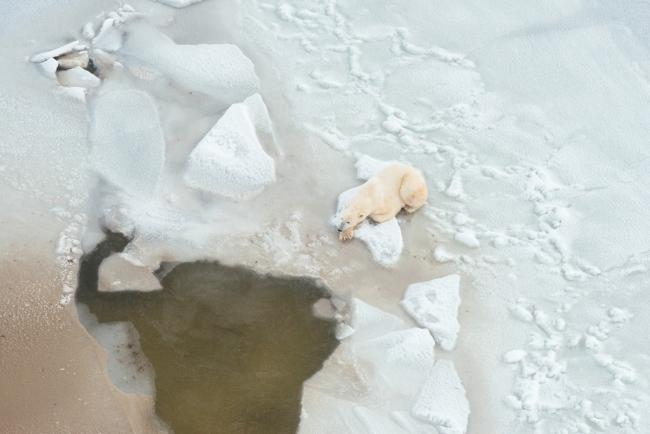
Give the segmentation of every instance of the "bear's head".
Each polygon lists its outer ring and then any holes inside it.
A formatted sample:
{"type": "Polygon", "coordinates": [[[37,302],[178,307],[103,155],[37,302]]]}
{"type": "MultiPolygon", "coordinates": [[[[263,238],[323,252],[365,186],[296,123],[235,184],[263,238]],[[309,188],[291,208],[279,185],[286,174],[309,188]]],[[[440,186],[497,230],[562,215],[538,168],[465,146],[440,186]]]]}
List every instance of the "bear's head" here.
{"type": "Polygon", "coordinates": [[[337,228],[339,232],[355,227],[368,217],[368,212],[364,204],[357,201],[354,201],[346,206],[339,215],[337,220],[337,228]]]}

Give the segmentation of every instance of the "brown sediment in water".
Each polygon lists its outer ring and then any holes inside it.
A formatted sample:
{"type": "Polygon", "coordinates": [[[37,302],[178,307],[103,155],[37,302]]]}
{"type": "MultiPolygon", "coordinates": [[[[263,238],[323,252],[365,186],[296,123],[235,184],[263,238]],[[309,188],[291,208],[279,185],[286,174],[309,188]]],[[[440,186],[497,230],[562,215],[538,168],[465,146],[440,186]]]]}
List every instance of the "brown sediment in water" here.
{"type": "Polygon", "coordinates": [[[310,279],[277,277],[261,275],[247,269],[203,262],[179,264],[162,279],[163,290],[151,293],[128,292],[102,293],[97,291],[97,269],[102,259],[112,252],[121,250],[127,242],[125,238],[113,234],[92,253],[82,260],[77,301],[88,306],[99,322],[129,321],[139,332],[141,348],[155,370],[156,414],[177,433],[295,433],[299,423],[302,383],[317,371],[337,346],[333,322],[315,317],[312,312],[312,305],[327,294],[323,288],[310,279]]]}

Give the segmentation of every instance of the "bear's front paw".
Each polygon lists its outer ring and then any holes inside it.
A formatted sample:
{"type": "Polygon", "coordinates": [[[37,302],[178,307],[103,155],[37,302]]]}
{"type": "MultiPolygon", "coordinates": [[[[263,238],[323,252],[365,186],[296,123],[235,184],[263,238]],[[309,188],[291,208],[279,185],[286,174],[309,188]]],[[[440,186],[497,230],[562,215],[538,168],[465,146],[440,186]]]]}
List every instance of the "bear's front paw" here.
{"type": "Polygon", "coordinates": [[[343,241],[351,240],[353,237],[353,231],[351,230],[346,230],[341,232],[340,231],[339,238],[342,242],[343,241]]]}

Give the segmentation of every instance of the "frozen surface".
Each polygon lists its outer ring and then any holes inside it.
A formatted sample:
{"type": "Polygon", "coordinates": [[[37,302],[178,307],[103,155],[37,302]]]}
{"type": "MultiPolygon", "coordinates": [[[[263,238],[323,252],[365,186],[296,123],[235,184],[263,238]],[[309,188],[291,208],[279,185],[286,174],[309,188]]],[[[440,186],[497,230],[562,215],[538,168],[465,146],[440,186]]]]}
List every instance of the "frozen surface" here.
{"type": "Polygon", "coordinates": [[[346,332],[338,335],[342,342],[325,364],[324,369],[307,381],[303,389],[303,407],[299,433],[327,433],[332,432],[356,434],[383,432],[392,433],[435,432],[455,434],[465,432],[469,410],[464,389],[453,367],[453,363],[448,361],[434,362],[434,341],[425,329],[408,327],[401,319],[356,299],[351,299],[340,328],[346,332]]]}
{"type": "Polygon", "coordinates": [[[94,169],[109,181],[129,194],[147,200],[156,192],[160,176],[165,160],[165,144],[159,118],[158,111],[152,98],[144,92],[133,90],[112,90],[100,95],[95,101],[91,116],[92,118],[89,136],[91,144],[91,159],[94,169]]]}
{"type": "MultiPolygon", "coordinates": [[[[317,276],[337,293],[370,302],[393,314],[386,322],[409,320],[398,307],[403,287],[453,273],[462,275],[463,308],[459,311],[460,337],[453,352],[447,353],[465,387],[472,410],[467,429],[469,433],[580,433],[642,434],[648,431],[650,355],[647,287],[650,283],[649,186],[650,44],[646,1],[493,2],[488,6],[469,0],[441,6],[426,0],[399,2],[392,0],[204,2],[178,11],[149,0],[132,2],[144,15],[118,28],[102,2],[72,0],[63,5],[48,0],[17,7],[9,4],[0,16],[3,46],[0,192],[8,205],[0,213],[8,228],[0,237],[8,283],[19,281],[23,271],[15,268],[14,259],[33,258],[22,250],[33,247],[59,271],[57,285],[25,281],[20,291],[8,286],[3,327],[16,331],[4,356],[12,360],[3,379],[38,378],[40,366],[22,376],[25,335],[40,327],[40,341],[28,348],[49,361],[60,314],[49,305],[71,300],[86,224],[105,223],[134,235],[130,255],[149,269],[164,260],[218,259],[274,272],[317,276]],[[360,243],[340,243],[327,219],[339,193],[355,183],[357,154],[379,161],[408,161],[423,171],[431,187],[426,209],[402,220],[403,250],[396,268],[380,268],[360,243]],[[276,182],[248,202],[233,202],[186,187],[183,176],[188,155],[233,102],[239,103],[259,91],[274,121],[275,149],[265,137],[256,116],[249,115],[263,149],[275,159],[276,182]],[[148,94],[159,114],[120,103],[101,119],[129,139],[105,129],[105,135],[114,146],[99,163],[107,182],[96,188],[87,160],[87,118],[94,133],[103,97],[124,87],[148,94]],[[85,93],[81,88],[61,88],[51,78],[59,55],[83,50],[115,62],[99,89],[85,93]],[[136,121],[164,137],[166,157],[157,145],[152,167],[129,153],[140,148],[120,145],[146,133],[129,131],[136,121]],[[107,55],[88,49],[104,26],[107,55]],[[64,46],[51,52],[26,62],[33,54],[64,46]],[[38,289],[56,287],[56,295],[38,289]]],[[[433,428],[411,414],[419,386],[405,396],[367,394],[352,355],[339,364],[329,362],[318,376],[319,388],[306,387],[304,424],[324,419],[334,427],[326,432],[429,432],[433,428]],[[357,396],[382,398],[359,402],[357,396]],[[391,413],[376,402],[390,403],[391,413]]],[[[38,386],[3,387],[5,400],[20,403],[14,409],[29,409],[31,432],[45,432],[52,426],[37,424],[40,412],[31,408],[38,386]]],[[[343,348],[364,334],[375,338],[409,328],[401,325],[381,333],[349,324],[341,330],[343,348]]],[[[69,375],[65,382],[75,393],[58,390],[49,396],[73,396],[86,383],[69,375]]],[[[13,412],[0,418],[10,432],[17,431],[13,412]]],[[[77,401],[58,420],[68,423],[79,410],[77,401]]],[[[364,178],[376,170],[359,163],[364,178]]],[[[424,340],[428,331],[405,334],[424,340]]],[[[93,390],[82,397],[99,401],[93,390]]],[[[87,365],[93,357],[74,357],[87,365]]],[[[102,431],[87,427],[70,432],[102,431]]]]}
{"type": "Polygon", "coordinates": [[[435,340],[442,348],[449,351],[454,349],[460,327],[457,317],[460,304],[459,286],[460,280],[458,275],[454,274],[426,282],[414,283],[407,288],[402,300],[401,305],[408,314],[421,326],[429,329],[435,340]]]}
{"type": "Polygon", "coordinates": [[[162,287],[159,281],[153,274],[152,270],[137,263],[130,259],[128,255],[123,253],[117,253],[103,260],[99,268],[98,275],[98,290],[101,292],[111,292],[129,290],[147,291],[160,290],[162,287]]]}
{"type": "Polygon", "coordinates": [[[193,188],[239,200],[248,199],[258,194],[268,185],[275,181],[275,169],[274,160],[265,152],[256,135],[255,123],[250,114],[246,105],[241,103],[232,105],[207,134],[198,144],[189,157],[184,178],[186,183],[193,188]]]}
{"type": "Polygon", "coordinates": [[[257,91],[259,87],[259,81],[252,63],[237,46],[230,44],[177,44],[164,34],[146,24],[133,25],[121,53],[159,71],[177,85],[189,91],[199,92],[208,95],[221,104],[224,108],[233,103],[240,102],[257,91]]]}
{"type": "Polygon", "coordinates": [[[468,402],[465,395],[465,391],[457,374],[452,362],[445,360],[438,360],[434,365],[424,383],[413,409],[413,414],[418,418],[434,425],[441,434],[461,434],[466,432],[470,411],[468,402]]]}
{"type": "Polygon", "coordinates": [[[204,0],[153,0],[160,3],[170,6],[178,8],[182,8],[202,1],[204,0]]]}
{"type": "Polygon", "coordinates": [[[91,88],[99,86],[100,82],[99,78],[86,70],[77,66],[69,69],[59,71],[56,75],[59,82],[62,85],[70,87],[76,87],[91,88]]]}

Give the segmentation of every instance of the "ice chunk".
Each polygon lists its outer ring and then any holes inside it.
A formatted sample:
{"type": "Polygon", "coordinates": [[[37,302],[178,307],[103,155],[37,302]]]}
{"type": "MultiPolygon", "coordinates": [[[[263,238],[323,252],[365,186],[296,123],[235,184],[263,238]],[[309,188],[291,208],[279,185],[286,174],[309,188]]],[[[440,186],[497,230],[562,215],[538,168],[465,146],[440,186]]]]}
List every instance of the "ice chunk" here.
{"type": "Polygon", "coordinates": [[[98,274],[98,291],[107,292],[112,292],[128,290],[146,291],[150,291],[162,289],[160,282],[152,273],[151,269],[136,263],[123,253],[117,253],[107,258],[101,263],[98,274]]]}
{"type": "Polygon", "coordinates": [[[421,328],[412,328],[391,332],[376,338],[363,342],[358,343],[355,348],[355,352],[366,366],[372,366],[373,373],[381,383],[383,387],[390,388],[390,390],[403,396],[407,396],[420,387],[422,380],[422,373],[429,370],[434,360],[434,349],[435,343],[428,332],[421,328]]]}
{"type": "MultiPolygon", "coordinates": [[[[140,24],[132,28],[121,52],[122,53],[159,71],[178,85],[188,90],[209,95],[219,102],[224,108],[236,102],[240,102],[257,91],[259,87],[259,80],[255,73],[253,63],[233,44],[212,44],[182,45],[176,44],[168,37],[150,26],[140,24]]],[[[124,60],[128,63],[129,59],[124,60]]]]}
{"type": "MultiPolygon", "coordinates": [[[[375,224],[368,221],[362,222],[356,229],[354,233],[354,237],[359,239],[365,243],[370,251],[375,261],[384,266],[390,266],[395,264],[399,260],[403,247],[403,240],[400,228],[397,219],[393,218],[385,222],[379,224],[375,224]]],[[[345,191],[339,195],[337,206],[337,211],[331,220],[331,224],[335,226],[339,226],[341,213],[357,192],[360,187],[355,187],[345,191]]]]}
{"type": "Polygon", "coordinates": [[[464,388],[451,361],[438,359],[423,385],[412,411],[414,416],[435,426],[441,434],[462,434],[466,432],[468,419],[470,411],[464,388]]]}
{"type": "Polygon", "coordinates": [[[94,169],[111,182],[133,196],[148,198],[155,193],[165,159],[165,146],[157,109],[152,99],[144,92],[132,90],[114,90],[98,96],[93,110],[90,130],[91,160],[94,169]]]}
{"type": "Polygon", "coordinates": [[[81,43],[77,40],[76,40],[57,48],[40,53],[34,55],[29,58],[30,62],[36,63],[40,63],[45,61],[50,58],[52,58],[63,55],[69,53],[84,50],[88,47],[85,44],[81,43]]]}
{"type": "Polygon", "coordinates": [[[261,96],[257,92],[243,101],[243,103],[246,107],[250,117],[254,123],[257,135],[260,141],[267,151],[278,157],[282,157],[282,151],[279,147],[276,140],[272,122],[267,108],[261,96]]]}
{"type": "Polygon", "coordinates": [[[107,52],[114,52],[120,49],[122,45],[123,32],[116,27],[120,24],[113,18],[108,18],[103,21],[99,31],[92,41],[95,48],[101,49],[107,52]]]}
{"type": "Polygon", "coordinates": [[[400,258],[403,247],[403,240],[400,228],[396,218],[393,218],[385,222],[378,224],[371,223],[367,220],[360,224],[356,230],[354,236],[365,243],[370,251],[375,261],[384,266],[390,266],[395,264],[400,258]]]}
{"type": "Polygon", "coordinates": [[[357,177],[363,180],[367,180],[369,179],[383,169],[389,166],[399,162],[394,160],[386,161],[379,160],[366,155],[360,155],[357,160],[355,164],[357,171],[357,177]]]}
{"type": "MultiPolygon", "coordinates": [[[[403,321],[397,317],[368,304],[357,298],[353,298],[348,305],[347,317],[344,322],[353,332],[349,334],[355,333],[355,339],[360,340],[370,339],[406,327],[403,321]]],[[[344,339],[337,334],[337,338],[344,339]]]]}
{"type": "Polygon", "coordinates": [[[263,149],[256,135],[255,127],[247,109],[244,104],[233,104],[199,143],[190,155],[185,173],[184,180],[188,186],[211,193],[218,194],[237,200],[246,200],[258,194],[268,185],[275,181],[275,172],[274,161],[263,149]]]}
{"type": "Polygon", "coordinates": [[[454,274],[429,281],[412,284],[407,289],[400,304],[408,314],[421,326],[429,329],[434,338],[444,350],[452,350],[455,346],[460,326],[457,319],[457,314],[460,303],[459,288],[460,279],[458,275],[454,274]]]}
{"type": "Polygon", "coordinates": [[[87,49],[82,51],[67,53],[56,58],[59,65],[60,69],[71,69],[76,67],[83,68],[87,68],[90,60],[89,55],[87,49]]]}
{"type": "Polygon", "coordinates": [[[203,0],[154,0],[156,1],[163,4],[177,8],[181,8],[197,3],[201,2],[203,0]]]}
{"type": "Polygon", "coordinates": [[[59,65],[57,61],[53,57],[46,60],[38,64],[38,65],[45,76],[49,78],[56,79],[56,72],[59,65]]]}
{"type": "Polygon", "coordinates": [[[56,75],[59,83],[64,86],[90,88],[100,86],[100,79],[88,71],[79,67],[73,67],[75,68],[58,71],[56,75]]]}
{"type": "Polygon", "coordinates": [[[430,334],[424,329],[406,326],[402,320],[354,297],[350,302],[346,320],[355,333],[343,340],[336,350],[325,363],[323,368],[305,383],[303,390],[302,409],[299,433],[329,433],[370,434],[379,433],[418,433],[431,432],[432,428],[427,421],[418,420],[411,412],[422,386],[434,365],[434,342],[430,334]]]}

